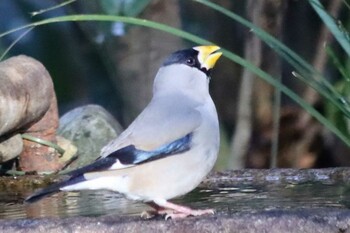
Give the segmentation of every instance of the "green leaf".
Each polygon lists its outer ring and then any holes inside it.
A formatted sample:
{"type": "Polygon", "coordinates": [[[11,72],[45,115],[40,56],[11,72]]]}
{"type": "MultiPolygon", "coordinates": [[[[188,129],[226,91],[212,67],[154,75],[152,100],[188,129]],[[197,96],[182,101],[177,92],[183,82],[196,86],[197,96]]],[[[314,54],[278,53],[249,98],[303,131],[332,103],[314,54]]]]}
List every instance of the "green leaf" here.
{"type": "Polygon", "coordinates": [[[350,82],[350,74],[347,68],[343,66],[340,60],[337,56],[333,49],[329,46],[327,46],[325,47],[327,54],[331,60],[333,64],[337,69],[340,72],[341,76],[346,80],[344,81],[350,82]]]}
{"type": "Polygon", "coordinates": [[[320,0],[309,0],[309,2],[324,23],[332,33],[335,38],[347,54],[349,57],[350,55],[350,46],[348,33],[341,27],[340,28],[341,24],[338,25],[332,16],[330,16],[323,6],[319,1],[320,0]]]}
{"type": "Polygon", "coordinates": [[[350,103],[341,95],[334,89],[333,85],[328,82],[328,80],[312,67],[312,65],[307,62],[297,54],[277,39],[268,33],[263,30],[242,17],[216,4],[206,0],[193,0],[207,6],[216,11],[217,11],[238,22],[249,29],[253,33],[256,35],[264,42],[291,65],[295,68],[295,72],[299,75],[295,76],[300,79],[308,85],[314,89],[321,95],[327,99],[343,112],[346,116],[350,118],[350,103]]]}
{"type": "MultiPolygon", "coordinates": [[[[1,37],[17,31],[33,27],[54,23],[73,21],[95,21],[116,22],[120,22],[147,27],[166,32],[198,44],[216,44],[214,43],[179,29],[175,28],[159,23],[137,18],[129,17],[105,15],[72,15],[68,16],[62,16],[43,20],[10,30],[0,34],[1,37]]],[[[279,89],[302,107],[331,131],[334,133],[350,147],[350,139],[337,128],[328,120],[314,108],[294,92],[276,79],[262,70],[241,57],[223,48],[223,55],[229,59],[241,65],[260,77],[267,82],[279,89]]]]}

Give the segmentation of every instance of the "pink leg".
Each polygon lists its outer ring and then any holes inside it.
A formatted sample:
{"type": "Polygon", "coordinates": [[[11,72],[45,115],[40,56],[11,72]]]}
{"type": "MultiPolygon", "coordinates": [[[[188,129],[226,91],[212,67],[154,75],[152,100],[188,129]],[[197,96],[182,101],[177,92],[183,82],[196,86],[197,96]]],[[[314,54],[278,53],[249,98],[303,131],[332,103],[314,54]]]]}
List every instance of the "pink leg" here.
{"type": "Polygon", "coordinates": [[[152,210],[144,211],[141,213],[141,217],[147,219],[154,217],[156,215],[166,215],[168,214],[170,210],[165,209],[165,208],[160,206],[153,202],[148,202],[145,204],[147,204],[155,210],[152,210]]]}
{"type": "Polygon", "coordinates": [[[216,212],[212,209],[194,210],[188,207],[179,205],[169,202],[165,200],[160,200],[148,205],[151,205],[156,210],[157,214],[165,214],[165,219],[170,219],[168,218],[177,219],[184,218],[188,216],[198,216],[206,214],[213,214],[216,212]]]}

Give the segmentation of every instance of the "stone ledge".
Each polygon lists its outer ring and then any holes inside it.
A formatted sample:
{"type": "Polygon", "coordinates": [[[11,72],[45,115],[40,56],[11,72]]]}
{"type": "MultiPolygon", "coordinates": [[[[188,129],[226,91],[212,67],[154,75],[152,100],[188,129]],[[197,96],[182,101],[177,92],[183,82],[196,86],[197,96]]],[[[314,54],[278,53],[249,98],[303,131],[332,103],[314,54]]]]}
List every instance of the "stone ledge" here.
{"type": "Polygon", "coordinates": [[[290,168],[280,169],[252,169],[230,170],[222,172],[216,172],[211,174],[206,180],[202,182],[201,186],[215,188],[221,185],[223,186],[228,185],[235,185],[244,183],[251,184],[269,184],[273,185],[280,184],[298,184],[310,182],[323,182],[328,184],[337,183],[350,183],[350,167],[341,167],[337,168],[309,169],[294,169],[290,168]]]}
{"type": "Polygon", "coordinates": [[[350,210],[328,209],[319,209],[317,210],[283,210],[265,211],[254,213],[234,213],[229,216],[225,214],[217,214],[213,216],[201,217],[193,217],[181,220],[164,220],[160,218],[149,220],[143,220],[138,217],[121,217],[117,216],[89,217],[77,217],[60,219],[56,218],[31,219],[21,220],[0,220],[0,232],[7,233],[17,232],[36,233],[67,232],[81,232],[83,233],[96,232],[102,233],[107,232],[175,232],[230,232],[253,233],[270,232],[268,233],[295,232],[313,233],[316,232],[325,232],[330,233],[349,232],[350,220],[350,210]]]}
{"type": "MultiPolygon", "coordinates": [[[[114,215],[95,217],[79,217],[28,219],[14,220],[0,220],[0,232],[27,232],[32,233],[41,232],[45,233],[56,232],[146,232],[236,232],[250,233],[265,232],[273,233],[276,232],[325,232],[329,233],[336,232],[350,232],[349,228],[350,224],[350,210],[343,208],[315,208],[304,206],[300,206],[300,208],[257,211],[252,209],[250,212],[239,211],[235,212],[227,210],[220,211],[213,216],[193,217],[181,220],[165,220],[160,217],[148,220],[144,220],[137,216],[120,216],[114,215]]],[[[349,184],[350,168],[330,168],[328,169],[278,169],[268,170],[248,169],[213,173],[200,185],[203,187],[216,188],[228,185],[233,186],[245,183],[251,184],[278,185],[284,185],[289,183],[322,182],[329,184],[338,183],[345,184],[349,184]]]]}
{"type": "MultiPolygon", "coordinates": [[[[350,183],[350,168],[346,167],[339,168],[311,169],[250,169],[232,170],[221,172],[214,172],[209,175],[207,179],[202,182],[201,187],[216,188],[220,186],[231,185],[235,185],[244,183],[253,184],[287,184],[285,183],[297,184],[309,182],[313,182],[338,183],[336,182],[350,183]]],[[[18,186],[37,187],[43,187],[51,183],[59,181],[61,178],[57,175],[48,176],[32,175],[27,175],[23,176],[0,176],[0,188],[15,188],[18,186]]]]}

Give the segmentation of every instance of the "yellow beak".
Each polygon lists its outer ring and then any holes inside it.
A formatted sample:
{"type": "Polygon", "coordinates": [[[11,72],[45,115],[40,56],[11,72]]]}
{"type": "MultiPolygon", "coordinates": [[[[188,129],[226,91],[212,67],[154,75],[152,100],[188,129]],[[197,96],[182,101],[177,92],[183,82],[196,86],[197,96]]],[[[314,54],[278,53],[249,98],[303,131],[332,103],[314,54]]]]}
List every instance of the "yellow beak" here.
{"type": "Polygon", "coordinates": [[[218,60],[222,54],[222,52],[217,52],[220,48],[220,47],[213,45],[209,45],[207,46],[197,46],[193,48],[199,52],[198,57],[198,61],[200,62],[201,66],[201,68],[205,68],[208,70],[213,68],[218,60]]]}

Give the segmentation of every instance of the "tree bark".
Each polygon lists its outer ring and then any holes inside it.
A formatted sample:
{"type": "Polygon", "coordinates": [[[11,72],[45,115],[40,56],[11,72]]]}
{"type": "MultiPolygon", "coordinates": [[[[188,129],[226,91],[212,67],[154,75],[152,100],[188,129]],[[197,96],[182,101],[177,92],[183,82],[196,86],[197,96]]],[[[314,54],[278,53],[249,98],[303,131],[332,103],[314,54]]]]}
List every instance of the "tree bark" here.
{"type": "MultiPolygon", "coordinates": [[[[117,73],[115,77],[115,82],[117,90],[119,90],[123,99],[123,121],[124,125],[128,125],[142,110],[150,100],[152,96],[153,82],[155,76],[164,59],[172,53],[182,47],[182,40],[178,37],[156,30],[150,29],[143,27],[130,26],[126,34],[112,44],[113,52],[112,56],[115,67],[117,67],[117,73]]],[[[172,0],[166,1],[156,0],[151,3],[139,17],[166,24],[167,25],[180,28],[180,21],[178,1],[172,0]]]]}
{"type": "MultiPolygon", "coordinates": [[[[236,127],[232,138],[231,147],[231,156],[229,162],[229,167],[232,169],[239,169],[245,167],[245,156],[248,150],[252,132],[252,122],[253,118],[252,116],[253,108],[252,103],[254,74],[249,71],[250,70],[245,69],[242,76],[241,87],[239,91],[238,108],[236,127]]],[[[247,36],[244,53],[244,57],[257,67],[259,67],[261,62],[261,41],[253,33],[249,32],[247,36]]],[[[247,6],[247,10],[249,13],[249,19],[257,26],[260,19],[262,8],[262,1],[249,0],[247,6]]]]}

